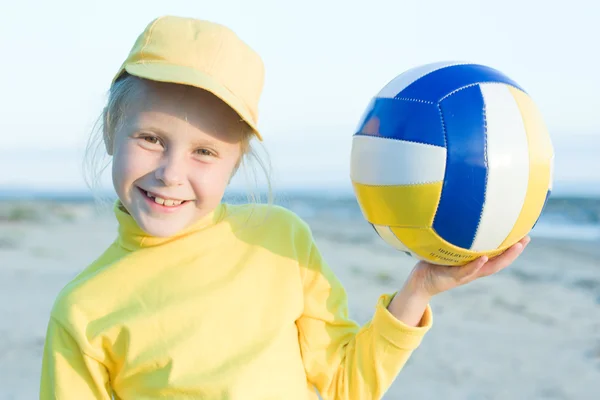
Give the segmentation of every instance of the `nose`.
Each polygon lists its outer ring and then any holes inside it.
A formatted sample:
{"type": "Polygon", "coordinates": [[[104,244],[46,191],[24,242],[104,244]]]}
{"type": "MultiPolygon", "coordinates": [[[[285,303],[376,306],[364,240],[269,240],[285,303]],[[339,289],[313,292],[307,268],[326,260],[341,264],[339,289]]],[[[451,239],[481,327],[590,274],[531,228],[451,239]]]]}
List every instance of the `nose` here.
{"type": "Polygon", "coordinates": [[[172,154],[166,157],[155,173],[155,178],[163,182],[165,186],[177,186],[182,184],[186,175],[186,164],[184,158],[176,155],[177,154],[172,154]]]}

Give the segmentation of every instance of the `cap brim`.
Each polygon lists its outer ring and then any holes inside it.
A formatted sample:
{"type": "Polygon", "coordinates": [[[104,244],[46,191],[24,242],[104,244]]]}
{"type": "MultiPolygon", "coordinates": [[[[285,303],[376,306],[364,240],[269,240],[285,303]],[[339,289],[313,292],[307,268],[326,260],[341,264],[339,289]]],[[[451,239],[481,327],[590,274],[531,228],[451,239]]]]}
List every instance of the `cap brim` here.
{"type": "Polygon", "coordinates": [[[126,71],[132,75],[151,80],[170,83],[183,84],[200,88],[209,91],[230,106],[252,129],[258,140],[262,141],[262,137],[256,126],[248,109],[243,102],[224,86],[209,75],[200,71],[187,67],[182,66],[158,63],[146,63],[140,64],[126,64],[121,71],[126,71]]]}

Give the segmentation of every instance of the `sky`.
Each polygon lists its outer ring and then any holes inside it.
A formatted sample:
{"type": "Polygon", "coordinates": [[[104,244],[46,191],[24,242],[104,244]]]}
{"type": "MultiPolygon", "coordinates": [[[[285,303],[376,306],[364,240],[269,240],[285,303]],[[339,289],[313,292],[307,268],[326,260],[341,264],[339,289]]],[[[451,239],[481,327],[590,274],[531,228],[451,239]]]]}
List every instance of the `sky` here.
{"type": "Polygon", "coordinates": [[[267,71],[260,107],[259,127],[265,139],[264,146],[273,167],[272,179],[276,188],[323,187],[349,188],[350,139],[369,100],[391,79],[413,66],[444,60],[462,60],[484,64],[500,70],[523,86],[538,105],[548,125],[556,153],[555,184],[556,190],[600,191],[600,123],[598,107],[600,52],[595,50],[600,33],[600,2],[577,0],[568,2],[507,0],[500,2],[455,0],[451,1],[311,1],[295,2],[273,1],[124,1],[106,0],[95,2],[57,0],[50,2],[22,0],[3,3],[0,18],[0,88],[0,135],[0,189],[15,186],[60,190],[82,188],[81,159],[90,130],[102,109],[109,83],[141,31],[154,17],[167,14],[207,19],[227,25],[262,56],[267,71]]]}

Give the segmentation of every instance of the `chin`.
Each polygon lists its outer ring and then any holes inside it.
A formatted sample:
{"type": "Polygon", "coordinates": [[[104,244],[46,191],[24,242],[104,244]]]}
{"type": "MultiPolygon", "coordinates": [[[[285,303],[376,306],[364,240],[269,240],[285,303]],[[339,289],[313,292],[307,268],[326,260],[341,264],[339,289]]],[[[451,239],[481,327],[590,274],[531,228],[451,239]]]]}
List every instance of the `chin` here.
{"type": "Polygon", "coordinates": [[[186,228],[189,224],[189,216],[184,214],[174,215],[166,215],[158,216],[148,213],[144,210],[134,206],[131,214],[140,228],[148,235],[158,237],[170,237],[175,235],[180,231],[186,228]]]}
{"type": "Polygon", "coordinates": [[[146,220],[142,217],[138,224],[142,230],[151,236],[160,237],[170,237],[175,235],[186,227],[188,225],[178,221],[174,221],[170,219],[160,220],[154,219],[146,220]]]}

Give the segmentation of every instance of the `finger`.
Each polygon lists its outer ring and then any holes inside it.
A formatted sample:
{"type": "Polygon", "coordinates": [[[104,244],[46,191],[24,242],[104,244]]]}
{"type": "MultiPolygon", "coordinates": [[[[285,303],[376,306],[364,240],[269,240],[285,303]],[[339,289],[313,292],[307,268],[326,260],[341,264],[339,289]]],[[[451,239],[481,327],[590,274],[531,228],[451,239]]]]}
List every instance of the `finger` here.
{"type": "MultiPolygon", "coordinates": [[[[503,252],[490,259],[492,263],[502,262],[502,260],[505,260],[512,255],[514,256],[513,252],[518,251],[516,255],[518,258],[518,256],[530,242],[530,236],[525,236],[518,242],[514,244],[503,252]],[[520,244],[522,247],[517,246],[520,244]]],[[[511,262],[515,260],[513,259],[511,262]]]]}
{"type": "Polygon", "coordinates": [[[525,248],[528,245],[531,240],[532,239],[528,236],[526,236],[522,238],[518,243],[521,243],[525,248]]]}
{"type": "Polygon", "coordinates": [[[465,283],[473,279],[478,273],[483,266],[488,262],[489,258],[486,256],[482,256],[478,258],[461,267],[451,269],[454,273],[454,279],[461,283],[465,283]]]}
{"type": "Polygon", "coordinates": [[[478,271],[478,276],[482,277],[487,276],[494,274],[498,272],[504,268],[512,264],[522,252],[525,246],[529,243],[529,239],[523,239],[512,246],[502,254],[494,258],[487,263],[478,271]]]}

